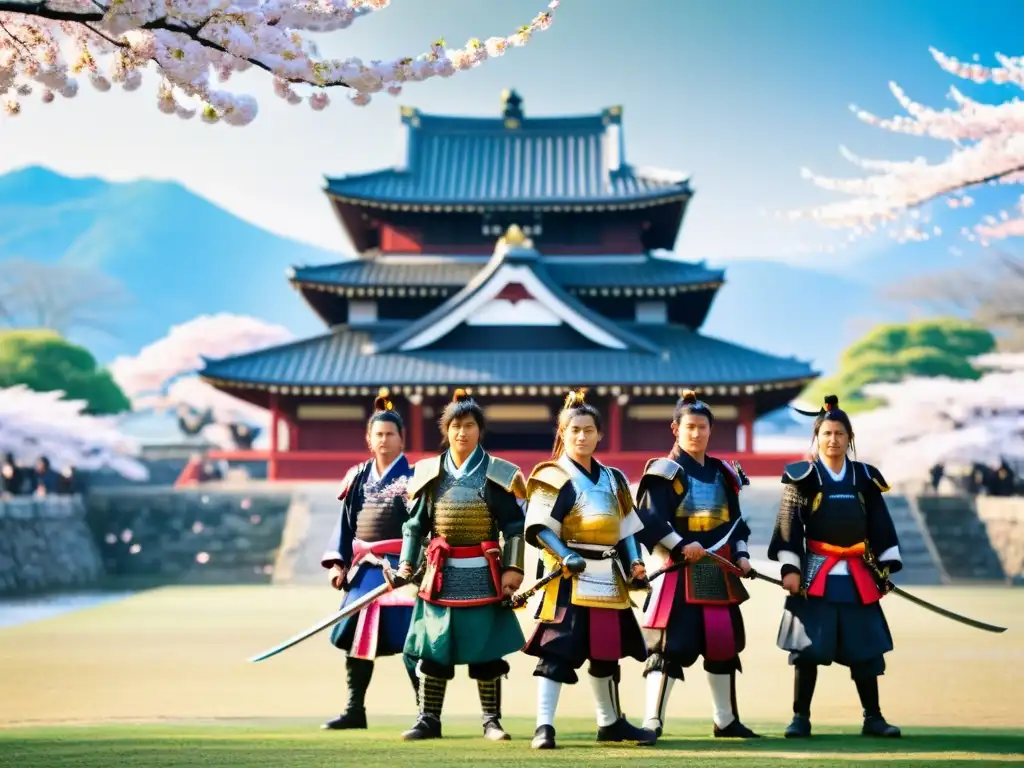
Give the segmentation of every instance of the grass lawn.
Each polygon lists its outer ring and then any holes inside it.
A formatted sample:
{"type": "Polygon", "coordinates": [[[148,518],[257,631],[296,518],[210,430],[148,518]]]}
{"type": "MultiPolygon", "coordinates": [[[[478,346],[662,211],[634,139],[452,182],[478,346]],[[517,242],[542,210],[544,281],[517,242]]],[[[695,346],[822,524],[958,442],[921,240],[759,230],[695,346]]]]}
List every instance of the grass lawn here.
{"type": "MultiPolygon", "coordinates": [[[[454,765],[560,765],[580,762],[622,765],[638,757],[641,765],[780,765],[797,760],[801,766],[876,763],[905,766],[1024,762],[1024,710],[1018,693],[1024,689],[1024,589],[918,588],[913,592],[951,609],[1011,628],[997,636],[950,622],[891,595],[884,600],[896,646],[880,684],[883,712],[905,732],[902,741],[878,741],[859,737],[860,709],[852,682],[843,668],[822,669],[812,712],[816,737],[805,743],[780,738],[791,712],[792,670],[774,643],[783,598],[776,587],[755,581],[744,611],[748,640],[738,694],[743,720],[768,737],[758,742],[728,743],[710,738],[710,695],[699,665],[673,691],[668,732],[654,749],[596,746],[590,686],[580,685],[564,689],[558,711],[559,751],[544,754],[529,751],[536,693],[530,658],[511,656],[512,672],[505,686],[505,724],[515,740],[495,745],[480,739],[476,686],[460,672],[445,698],[446,740],[433,744],[404,744],[397,735],[414,721],[413,695],[397,658],[379,661],[367,699],[372,729],[354,733],[321,733],[317,725],[344,708],[344,655],[329,646],[325,633],[265,662],[253,665],[245,660],[335,610],[337,595],[328,589],[266,586],[162,588],[74,614],[0,630],[0,766],[301,766],[454,765]]],[[[632,721],[642,721],[644,693],[639,663],[623,663],[622,705],[632,721]]],[[[519,614],[529,629],[532,609],[519,614]]]]}

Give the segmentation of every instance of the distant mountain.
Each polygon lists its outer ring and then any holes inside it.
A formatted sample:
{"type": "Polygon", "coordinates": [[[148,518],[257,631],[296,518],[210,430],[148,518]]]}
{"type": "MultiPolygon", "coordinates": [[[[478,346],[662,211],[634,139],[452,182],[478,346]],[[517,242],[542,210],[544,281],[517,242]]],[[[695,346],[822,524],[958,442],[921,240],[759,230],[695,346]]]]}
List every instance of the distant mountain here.
{"type": "MultiPolygon", "coordinates": [[[[205,313],[236,312],[283,324],[300,336],[321,332],[324,327],[287,283],[285,271],[290,265],[326,263],[340,259],[339,255],[274,235],[244,221],[175,183],[146,181],[113,184],[96,178],[72,179],[38,166],[0,176],[0,261],[15,258],[93,268],[122,282],[134,298],[134,307],[126,313],[120,339],[89,338],[88,345],[103,362],[118,354],[130,354],[165,335],[169,326],[205,313]]],[[[709,334],[769,352],[808,360],[827,373],[844,347],[876,322],[900,319],[898,309],[879,300],[876,272],[830,273],[771,261],[739,260],[726,263],[726,282],[718,294],[704,330],[709,334]]]]}
{"type": "Polygon", "coordinates": [[[794,357],[811,362],[816,369],[826,374],[833,370],[842,351],[871,327],[881,322],[898,322],[906,318],[906,309],[882,300],[878,287],[832,273],[765,260],[734,260],[724,264],[726,282],[719,290],[704,328],[705,333],[774,354],[794,357]]]}
{"type": "Polygon", "coordinates": [[[287,326],[297,333],[315,333],[324,327],[287,283],[285,270],[293,264],[330,262],[339,255],[282,238],[245,222],[175,183],[147,181],[112,184],[96,178],[72,179],[36,166],[0,176],[0,261],[17,258],[93,268],[124,283],[133,300],[116,341],[90,335],[89,346],[104,361],[118,354],[137,352],[140,347],[165,335],[169,326],[202,314],[221,311],[252,315],[287,326]]]}

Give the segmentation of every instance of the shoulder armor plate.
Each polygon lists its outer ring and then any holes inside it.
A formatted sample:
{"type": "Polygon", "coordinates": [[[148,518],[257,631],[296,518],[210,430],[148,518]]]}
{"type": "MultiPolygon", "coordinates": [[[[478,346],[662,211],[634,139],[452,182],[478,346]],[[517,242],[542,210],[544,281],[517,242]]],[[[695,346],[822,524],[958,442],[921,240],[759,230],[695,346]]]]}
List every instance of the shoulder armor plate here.
{"type": "Polygon", "coordinates": [[[799,484],[808,481],[813,475],[816,476],[816,469],[814,463],[807,461],[801,461],[786,465],[784,472],[782,482],[786,484],[799,484]]]}
{"type": "Polygon", "coordinates": [[[890,491],[891,489],[878,469],[878,468],[870,464],[863,462],[859,462],[866,473],[867,477],[875,484],[880,491],[884,493],[890,491]]]}
{"type": "Polygon", "coordinates": [[[410,501],[416,498],[426,485],[439,476],[441,467],[441,462],[442,456],[440,455],[417,461],[413,468],[413,475],[408,484],[408,496],[410,501]]]}
{"type": "Polygon", "coordinates": [[[546,486],[557,492],[570,480],[569,474],[555,461],[547,461],[539,464],[535,467],[527,483],[527,497],[531,494],[534,488],[539,485],[546,486]]]}
{"type": "Polygon", "coordinates": [[[517,465],[492,455],[488,454],[488,464],[485,477],[510,492],[518,498],[525,498],[526,484],[521,471],[517,465]]]}
{"type": "Polygon", "coordinates": [[[625,474],[620,469],[613,467],[607,467],[615,481],[617,486],[616,490],[620,503],[622,516],[628,516],[631,512],[635,503],[633,497],[629,481],[625,474]]]}
{"type": "Polygon", "coordinates": [[[682,466],[670,459],[662,457],[663,458],[655,458],[648,461],[643,474],[659,477],[670,481],[675,479],[683,470],[682,466]]]}
{"type": "Polygon", "coordinates": [[[337,499],[340,501],[346,498],[353,484],[358,476],[366,467],[368,462],[363,462],[350,468],[342,480],[340,490],[337,499]]]}
{"type": "Polygon", "coordinates": [[[715,459],[719,466],[720,470],[728,483],[737,494],[741,491],[743,484],[743,478],[746,476],[740,474],[741,471],[728,462],[719,459],[715,459]]]}

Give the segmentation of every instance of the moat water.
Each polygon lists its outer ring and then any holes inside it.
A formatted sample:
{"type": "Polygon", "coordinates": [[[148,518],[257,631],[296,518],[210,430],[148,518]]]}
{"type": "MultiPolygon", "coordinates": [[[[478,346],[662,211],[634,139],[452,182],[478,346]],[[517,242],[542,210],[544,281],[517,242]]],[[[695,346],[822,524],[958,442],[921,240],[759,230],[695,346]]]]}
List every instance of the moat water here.
{"type": "Polygon", "coordinates": [[[14,598],[0,598],[0,630],[32,622],[39,621],[84,610],[131,596],[133,592],[94,591],[36,597],[14,598]]]}

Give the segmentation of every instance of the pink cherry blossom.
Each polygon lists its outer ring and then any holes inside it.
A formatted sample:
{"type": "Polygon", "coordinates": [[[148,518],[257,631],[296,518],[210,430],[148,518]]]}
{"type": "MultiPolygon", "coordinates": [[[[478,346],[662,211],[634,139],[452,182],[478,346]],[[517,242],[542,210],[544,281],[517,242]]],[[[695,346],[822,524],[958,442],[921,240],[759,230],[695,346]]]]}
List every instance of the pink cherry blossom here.
{"type": "MultiPolygon", "coordinates": [[[[951,143],[950,153],[935,163],[923,157],[899,161],[860,158],[841,146],[842,155],[865,174],[856,177],[838,178],[822,176],[804,168],[802,175],[818,188],[845,194],[848,199],[788,213],[790,220],[810,220],[827,226],[854,230],[859,236],[883,230],[900,241],[922,240],[938,234],[915,209],[923,204],[943,197],[952,208],[967,208],[974,203],[965,190],[984,184],[1016,184],[1024,182],[1024,103],[1017,97],[991,105],[969,98],[954,87],[949,92],[953,107],[937,110],[913,101],[897,83],[890,83],[891,92],[907,114],[884,119],[854,106],[850,107],[862,122],[895,133],[932,138],[951,143]]],[[[943,70],[964,80],[1024,88],[1024,58],[996,54],[997,68],[963,62],[933,48],[930,53],[943,70]]],[[[991,217],[965,233],[983,245],[994,239],[1024,235],[1024,197],[1016,213],[991,217]]]]}
{"type": "Polygon", "coordinates": [[[397,97],[405,83],[452,76],[529,42],[534,33],[550,28],[560,0],[549,0],[545,11],[507,36],[470,40],[462,49],[450,49],[438,39],[421,56],[382,61],[320,58],[314,44],[302,35],[347,29],[355,20],[389,6],[392,0],[39,0],[0,0],[0,97],[9,116],[21,113],[22,99],[39,90],[44,103],[78,94],[77,75],[85,75],[96,89],[104,93],[116,85],[129,92],[141,86],[141,74],[153,64],[161,79],[157,91],[157,106],[162,112],[188,119],[198,114],[204,122],[244,126],[256,118],[257,106],[251,95],[216,89],[212,83],[229,81],[231,74],[256,67],[275,77],[275,93],[292,105],[306,101],[318,112],[329,104],[325,89],[347,86],[352,104],[369,104],[374,93],[386,92],[397,97]]]}

